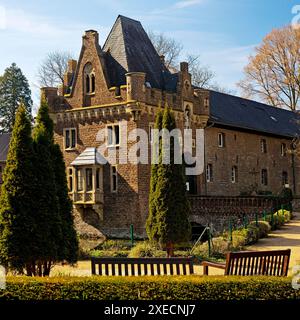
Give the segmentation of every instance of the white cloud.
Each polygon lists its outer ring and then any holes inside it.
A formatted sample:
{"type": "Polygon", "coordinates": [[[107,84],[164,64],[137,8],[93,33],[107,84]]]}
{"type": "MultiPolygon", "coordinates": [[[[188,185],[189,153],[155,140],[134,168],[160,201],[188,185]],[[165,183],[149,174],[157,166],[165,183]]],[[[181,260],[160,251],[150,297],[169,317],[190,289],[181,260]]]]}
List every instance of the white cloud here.
{"type": "Polygon", "coordinates": [[[182,0],[184,1],[179,1],[174,4],[174,7],[178,9],[181,9],[189,7],[203,3],[203,0],[182,0]]]}

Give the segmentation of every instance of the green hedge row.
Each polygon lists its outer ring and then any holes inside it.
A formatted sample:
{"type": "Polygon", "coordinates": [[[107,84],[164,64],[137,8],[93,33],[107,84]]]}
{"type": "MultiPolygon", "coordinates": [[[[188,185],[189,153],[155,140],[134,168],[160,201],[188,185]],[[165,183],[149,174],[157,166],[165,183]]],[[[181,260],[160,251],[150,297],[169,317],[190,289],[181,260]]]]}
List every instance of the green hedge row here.
{"type": "Polygon", "coordinates": [[[291,283],[291,278],[265,277],[266,276],[252,277],[224,276],[212,276],[208,277],[192,276],[175,276],[131,277],[97,277],[38,278],[8,277],[6,289],[0,291],[0,300],[113,300],[171,300],[175,299],[184,300],[271,300],[300,299],[300,290],[293,290],[291,283]]]}

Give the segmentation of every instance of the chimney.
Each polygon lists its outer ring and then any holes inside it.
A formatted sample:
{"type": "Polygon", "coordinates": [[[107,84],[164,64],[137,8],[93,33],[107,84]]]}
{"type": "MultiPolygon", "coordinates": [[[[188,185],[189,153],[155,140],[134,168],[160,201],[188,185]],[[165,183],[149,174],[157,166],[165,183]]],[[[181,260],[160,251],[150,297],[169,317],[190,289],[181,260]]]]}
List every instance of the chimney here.
{"type": "Polygon", "coordinates": [[[77,61],[72,59],[68,60],[68,72],[73,74],[73,72],[74,74],[77,66],[77,61]]]}
{"type": "Polygon", "coordinates": [[[180,71],[183,73],[188,73],[188,63],[186,62],[181,62],[180,65],[180,71]]]}
{"type": "Polygon", "coordinates": [[[83,36],[83,43],[84,45],[88,43],[92,42],[96,45],[99,45],[99,35],[97,31],[93,30],[87,30],[83,36]]]}

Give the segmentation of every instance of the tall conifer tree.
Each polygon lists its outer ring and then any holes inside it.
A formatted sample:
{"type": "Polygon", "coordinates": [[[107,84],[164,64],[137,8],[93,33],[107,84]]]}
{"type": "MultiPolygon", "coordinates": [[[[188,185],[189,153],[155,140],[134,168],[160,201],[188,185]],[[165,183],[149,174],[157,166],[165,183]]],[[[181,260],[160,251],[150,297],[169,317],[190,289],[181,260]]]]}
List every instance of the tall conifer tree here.
{"type": "MultiPolygon", "coordinates": [[[[161,155],[161,140],[158,135],[154,134],[152,143],[154,144],[152,149],[154,153],[157,148],[158,152],[158,159],[154,159],[157,155],[155,153],[152,155],[151,174],[150,182],[149,205],[149,214],[146,223],[146,229],[148,236],[151,241],[155,241],[158,239],[156,217],[155,197],[155,193],[157,181],[157,173],[160,161],[161,155]]],[[[162,124],[163,114],[162,110],[159,110],[156,116],[154,129],[160,130],[155,132],[157,133],[161,132],[162,124]]]]}
{"type": "Polygon", "coordinates": [[[25,107],[22,104],[18,109],[10,143],[6,164],[3,175],[3,181],[0,200],[0,257],[1,263],[7,266],[8,268],[22,272],[24,267],[34,259],[33,256],[36,248],[35,235],[37,228],[35,217],[35,204],[32,196],[34,192],[33,187],[35,180],[33,161],[33,152],[30,121],[27,116],[25,107]]]}
{"type": "Polygon", "coordinates": [[[47,102],[43,94],[42,96],[40,108],[37,117],[37,125],[40,125],[46,129],[46,134],[48,138],[49,146],[49,150],[52,168],[54,174],[54,178],[56,197],[58,207],[57,208],[60,222],[61,238],[58,238],[58,260],[73,263],[77,261],[78,249],[78,244],[77,235],[74,226],[72,211],[72,204],[70,198],[69,200],[66,174],[66,170],[62,152],[61,151],[59,145],[55,144],[54,141],[53,122],[49,115],[49,110],[47,102]]]}
{"type": "MultiPolygon", "coordinates": [[[[181,164],[174,164],[174,140],[171,138],[169,148],[160,148],[160,152],[163,159],[164,155],[164,152],[170,152],[170,164],[159,163],[156,169],[155,176],[155,190],[151,200],[151,205],[155,208],[151,211],[155,213],[155,218],[152,218],[153,224],[151,230],[148,234],[153,238],[163,247],[167,248],[169,257],[173,255],[173,250],[174,244],[189,240],[191,229],[188,217],[190,213],[190,205],[187,198],[184,171],[184,166],[181,164]]],[[[174,116],[169,107],[165,107],[162,122],[162,128],[167,130],[170,132],[177,127],[176,126],[174,116]]]]}
{"type": "Polygon", "coordinates": [[[31,91],[29,87],[28,81],[22,72],[22,71],[14,62],[11,66],[6,69],[2,77],[0,77],[0,131],[5,132],[11,132],[15,121],[16,112],[21,102],[26,111],[27,115],[31,117],[32,102],[31,95],[31,91]]]}

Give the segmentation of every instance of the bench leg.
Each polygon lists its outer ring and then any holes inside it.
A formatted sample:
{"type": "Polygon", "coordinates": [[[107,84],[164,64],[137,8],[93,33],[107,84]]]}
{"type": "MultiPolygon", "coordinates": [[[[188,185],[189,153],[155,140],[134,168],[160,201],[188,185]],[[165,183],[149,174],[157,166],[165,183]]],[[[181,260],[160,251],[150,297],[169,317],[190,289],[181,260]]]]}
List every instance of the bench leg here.
{"type": "Polygon", "coordinates": [[[203,267],[203,275],[208,275],[208,267],[209,266],[205,265],[203,267]]]}

